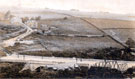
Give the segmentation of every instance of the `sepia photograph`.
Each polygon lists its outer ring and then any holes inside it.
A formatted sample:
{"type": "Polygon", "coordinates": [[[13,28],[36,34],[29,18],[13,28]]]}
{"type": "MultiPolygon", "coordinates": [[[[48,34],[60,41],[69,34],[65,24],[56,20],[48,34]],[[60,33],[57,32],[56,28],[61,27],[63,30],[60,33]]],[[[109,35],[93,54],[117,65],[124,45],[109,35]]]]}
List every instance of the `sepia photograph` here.
{"type": "Polygon", "coordinates": [[[0,0],[0,79],[135,79],[135,0],[0,0]]]}

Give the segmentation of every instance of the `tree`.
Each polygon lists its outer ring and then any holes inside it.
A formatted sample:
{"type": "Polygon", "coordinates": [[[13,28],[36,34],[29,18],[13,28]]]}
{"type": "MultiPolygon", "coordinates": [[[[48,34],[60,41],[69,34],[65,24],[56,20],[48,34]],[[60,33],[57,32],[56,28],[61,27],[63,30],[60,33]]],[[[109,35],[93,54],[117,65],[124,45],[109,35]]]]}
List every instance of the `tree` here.
{"type": "Polygon", "coordinates": [[[128,38],[128,41],[127,39],[126,43],[129,47],[130,48],[135,48],[135,42],[132,38],[128,38]]]}

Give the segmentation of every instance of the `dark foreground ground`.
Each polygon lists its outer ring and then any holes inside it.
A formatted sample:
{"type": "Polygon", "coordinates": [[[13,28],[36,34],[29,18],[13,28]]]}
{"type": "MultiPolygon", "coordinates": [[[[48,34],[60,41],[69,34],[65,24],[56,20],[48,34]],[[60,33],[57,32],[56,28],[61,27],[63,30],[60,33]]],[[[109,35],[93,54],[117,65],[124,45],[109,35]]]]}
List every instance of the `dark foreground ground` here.
{"type": "Polygon", "coordinates": [[[78,68],[62,70],[54,70],[50,68],[46,68],[42,67],[37,68],[35,71],[26,70],[22,71],[20,70],[24,67],[24,63],[7,63],[1,62],[0,65],[0,78],[45,78],[49,79],[54,78],[74,78],[78,79],[83,78],[95,78],[93,79],[98,78],[130,78],[135,77],[135,74],[133,73],[135,70],[135,69],[131,68],[127,69],[126,71],[122,72],[116,69],[113,69],[105,67],[90,67],[92,68],[83,67],[83,66],[78,68]]]}

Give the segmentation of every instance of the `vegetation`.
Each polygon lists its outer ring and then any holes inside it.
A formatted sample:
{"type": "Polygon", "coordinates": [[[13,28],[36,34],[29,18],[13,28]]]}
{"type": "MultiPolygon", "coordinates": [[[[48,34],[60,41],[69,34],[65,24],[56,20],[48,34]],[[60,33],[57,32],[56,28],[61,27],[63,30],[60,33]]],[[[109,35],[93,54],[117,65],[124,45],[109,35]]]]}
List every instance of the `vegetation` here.
{"type": "Polygon", "coordinates": [[[126,49],[122,50],[121,48],[121,50],[116,48],[108,48],[100,50],[95,54],[94,58],[97,59],[103,59],[116,60],[128,60],[132,61],[135,60],[135,56],[130,53],[130,49],[126,49]]]}
{"type": "Polygon", "coordinates": [[[20,54],[28,55],[43,56],[48,56],[63,57],[72,57],[83,58],[87,58],[102,59],[117,60],[128,60],[132,61],[135,60],[135,56],[131,54],[129,49],[125,49],[111,48],[106,48],[104,49],[95,49],[81,50],[67,51],[68,50],[64,51],[59,51],[55,52],[51,51],[46,51],[32,52],[28,52],[22,53],[20,54]]]}
{"type": "Polygon", "coordinates": [[[135,69],[131,68],[130,67],[127,71],[123,72],[120,71],[116,69],[112,69],[107,67],[92,67],[90,68],[86,67],[82,67],[84,66],[77,68],[79,67],[72,69],[73,68],[62,70],[58,70],[48,69],[50,68],[46,69],[45,67],[40,67],[38,68],[34,71],[28,70],[30,69],[22,71],[21,71],[24,66],[24,63],[9,63],[13,65],[2,67],[0,67],[0,78],[80,78],[78,79],[83,78],[124,78],[135,77],[135,74],[133,72],[135,69]]]}
{"type": "Polygon", "coordinates": [[[24,63],[10,63],[13,65],[9,66],[6,66],[0,67],[0,78],[18,78],[22,76],[23,75],[19,74],[19,71],[24,67],[24,63]]]}
{"type": "Polygon", "coordinates": [[[127,39],[126,43],[129,47],[130,48],[135,48],[135,42],[132,38],[128,38],[128,41],[127,39]]]}

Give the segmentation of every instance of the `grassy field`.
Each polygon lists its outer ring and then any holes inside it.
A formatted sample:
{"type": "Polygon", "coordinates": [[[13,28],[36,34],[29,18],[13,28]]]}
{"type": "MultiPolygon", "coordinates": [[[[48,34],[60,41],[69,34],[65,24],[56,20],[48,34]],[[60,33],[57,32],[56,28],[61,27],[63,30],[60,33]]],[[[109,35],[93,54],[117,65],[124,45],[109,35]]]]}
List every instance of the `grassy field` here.
{"type": "Polygon", "coordinates": [[[118,20],[104,19],[100,19],[86,18],[87,21],[93,24],[99,28],[105,31],[105,32],[113,37],[118,37],[123,43],[127,41],[128,38],[133,38],[131,39],[135,40],[135,21],[130,21],[122,20],[118,20]]]}
{"type": "Polygon", "coordinates": [[[110,28],[135,28],[135,21],[130,21],[122,20],[118,20],[104,19],[99,19],[89,18],[85,18],[85,19],[98,27],[103,29],[110,28]]]}
{"type": "Polygon", "coordinates": [[[100,35],[104,34],[92,26],[85,22],[77,18],[73,18],[69,17],[66,19],[58,19],[44,20],[39,21],[39,24],[45,24],[49,26],[50,27],[56,27],[56,29],[52,31],[54,32],[52,33],[56,33],[57,35],[57,33],[66,34],[84,34],[82,35],[89,34],[96,35],[100,35]]]}

